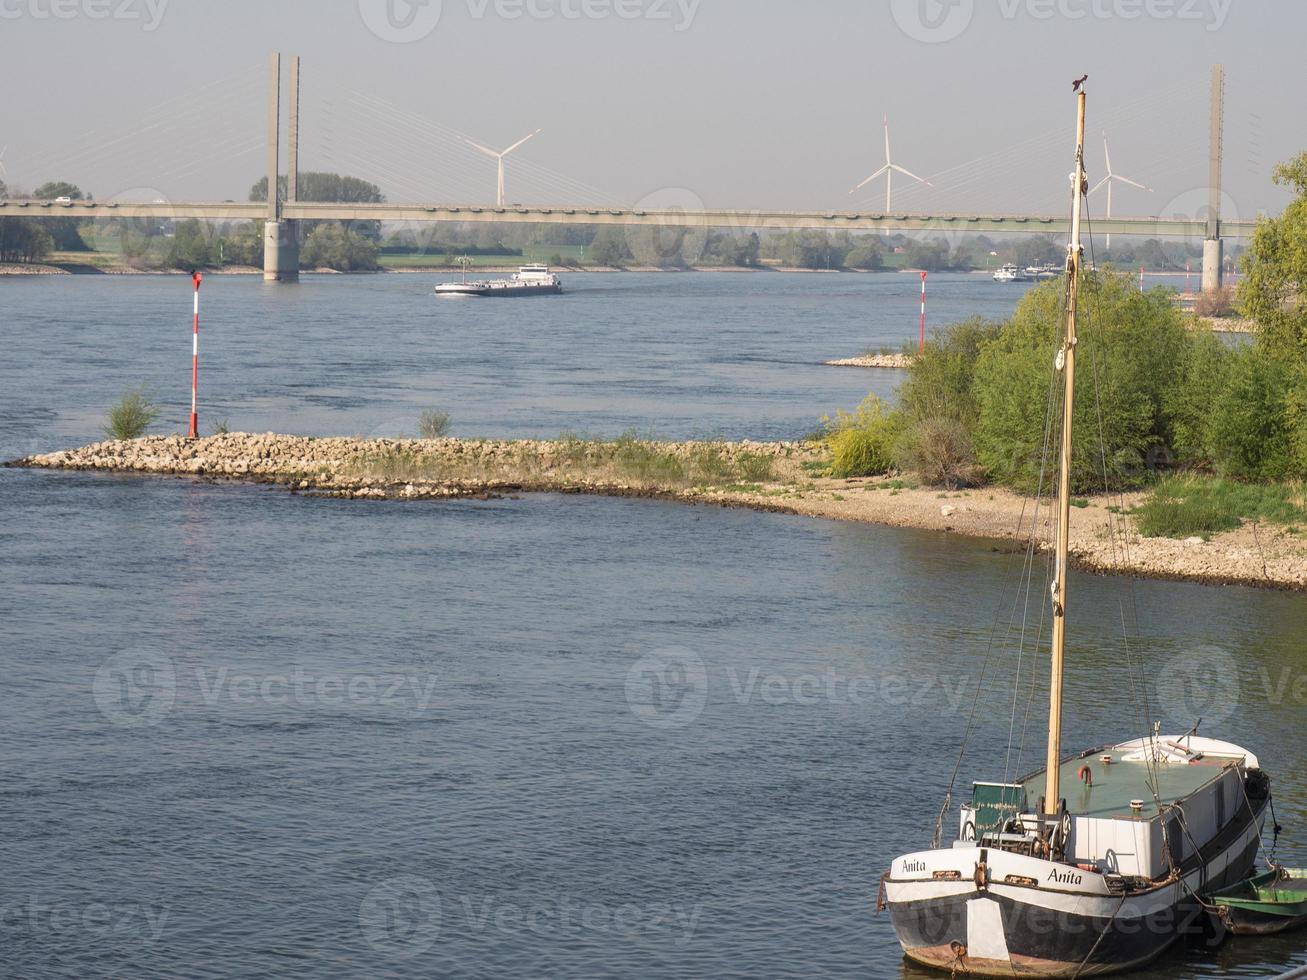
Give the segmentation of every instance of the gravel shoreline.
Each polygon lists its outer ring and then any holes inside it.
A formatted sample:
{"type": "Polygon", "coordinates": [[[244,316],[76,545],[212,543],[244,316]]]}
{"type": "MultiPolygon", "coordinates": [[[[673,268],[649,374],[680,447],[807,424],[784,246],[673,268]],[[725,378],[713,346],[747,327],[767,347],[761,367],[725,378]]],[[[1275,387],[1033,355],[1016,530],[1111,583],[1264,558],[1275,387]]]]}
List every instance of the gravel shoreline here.
{"type": "MultiPolygon", "coordinates": [[[[529,440],[421,440],[301,437],[287,435],[230,433],[194,440],[171,436],[107,442],[13,461],[6,466],[161,475],[274,484],[298,493],[347,499],[406,500],[501,497],[530,492],[636,496],[911,528],[1026,543],[1033,533],[1033,501],[997,487],[950,493],[883,479],[843,480],[811,476],[805,465],[822,461],[820,446],[800,442],[639,443],[663,468],[634,472],[613,468],[609,444],[529,440]],[[715,486],[673,475],[706,459],[728,477],[715,486]],[[766,469],[766,476],[755,481],[738,476],[750,467],[766,469]]],[[[1143,538],[1115,508],[1122,498],[1097,498],[1073,514],[1071,551],[1076,566],[1099,573],[1302,591],[1307,590],[1307,541],[1273,525],[1248,525],[1205,541],[1143,538]]],[[[1046,549],[1050,531],[1047,508],[1040,510],[1039,547],[1046,549]]],[[[1139,501],[1127,496],[1126,508],[1139,501]]]]}

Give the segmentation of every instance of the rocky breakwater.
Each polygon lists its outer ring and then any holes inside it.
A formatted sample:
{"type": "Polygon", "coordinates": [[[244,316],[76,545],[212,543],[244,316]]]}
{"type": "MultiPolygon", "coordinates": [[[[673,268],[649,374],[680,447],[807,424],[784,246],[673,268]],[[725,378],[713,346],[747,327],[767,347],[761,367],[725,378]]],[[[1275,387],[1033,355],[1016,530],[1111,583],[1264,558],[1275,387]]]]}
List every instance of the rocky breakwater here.
{"type": "Polygon", "coordinates": [[[14,466],[229,479],[283,485],[295,491],[350,498],[399,499],[481,496],[514,491],[586,492],[657,496],[697,496],[707,487],[788,481],[801,472],[801,463],[818,455],[816,448],[801,443],[699,442],[666,443],[629,439],[610,441],[570,439],[553,440],[374,439],[230,433],[193,440],[172,436],[95,443],[80,448],[33,456],[7,464],[14,466]]]}

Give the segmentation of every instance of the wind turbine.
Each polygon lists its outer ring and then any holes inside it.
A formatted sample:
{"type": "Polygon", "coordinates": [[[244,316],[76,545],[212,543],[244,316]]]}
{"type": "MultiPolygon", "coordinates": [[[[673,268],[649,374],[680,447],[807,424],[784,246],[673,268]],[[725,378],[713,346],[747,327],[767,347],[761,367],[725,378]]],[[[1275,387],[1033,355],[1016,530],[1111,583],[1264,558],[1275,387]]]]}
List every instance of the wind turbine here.
{"type": "Polygon", "coordinates": [[[928,186],[933,186],[930,182],[916,175],[904,168],[892,162],[887,114],[884,119],[885,150],[886,162],[883,167],[857,185],[849,193],[854,194],[863,187],[882,176],[886,176],[886,214],[892,213],[892,178],[895,171],[900,173],[928,186]]]}
{"type": "Polygon", "coordinates": [[[473,141],[465,138],[465,142],[486,155],[498,161],[497,207],[505,207],[505,158],[529,140],[540,133],[541,129],[537,130],[502,151],[496,151],[473,141]]]}
{"type": "MultiPolygon", "coordinates": [[[[1107,189],[1107,200],[1105,217],[1109,220],[1112,216],[1112,191],[1114,182],[1120,182],[1147,192],[1152,192],[1151,188],[1146,187],[1138,182],[1116,174],[1112,170],[1106,132],[1103,133],[1106,174],[1088,193],[1093,193],[1106,185],[1107,189]]],[[[1109,232],[1106,237],[1106,247],[1110,252],[1111,244],[1111,236],[1109,232]]]]}

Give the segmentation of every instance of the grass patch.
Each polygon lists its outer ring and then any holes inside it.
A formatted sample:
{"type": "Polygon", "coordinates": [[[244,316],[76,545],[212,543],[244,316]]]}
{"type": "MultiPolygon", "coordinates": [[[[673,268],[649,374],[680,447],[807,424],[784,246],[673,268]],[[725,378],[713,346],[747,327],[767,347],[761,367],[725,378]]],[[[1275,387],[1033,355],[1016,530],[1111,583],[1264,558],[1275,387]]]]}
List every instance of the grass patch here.
{"type": "Polygon", "coordinates": [[[1140,531],[1145,537],[1204,538],[1240,527],[1246,519],[1289,525],[1307,520],[1307,493],[1301,485],[1285,484],[1246,484],[1224,479],[1189,476],[1167,478],[1159,484],[1150,498],[1132,511],[1140,531]]]}

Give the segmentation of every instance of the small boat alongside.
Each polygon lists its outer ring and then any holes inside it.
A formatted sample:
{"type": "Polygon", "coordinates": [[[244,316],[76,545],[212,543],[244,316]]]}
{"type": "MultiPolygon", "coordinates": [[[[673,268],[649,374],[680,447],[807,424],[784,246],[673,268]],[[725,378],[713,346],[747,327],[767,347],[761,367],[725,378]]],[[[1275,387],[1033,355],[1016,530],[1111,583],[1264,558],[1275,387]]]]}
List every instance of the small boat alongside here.
{"type": "Polygon", "coordinates": [[[1228,889],[1211,893],[1206,900],[1228,931],[1235,936],[1259,936],[1276,934],[1307,925],[1307,869],[1288,869],[1277,866],[1266,872],[1243,881],[1228,889]]]}
{"type": "Polygon", "coordinates": [[[468,281],[467,276],[467,262],[463,266],[463,277],[461,282],[443,283],[436,286],[434,292],[440,296],[509,297],[517,297],[559,293],[563,292],[561,279],[545,265],[534,265],[524,266],[510,279],[468,281]]]}

